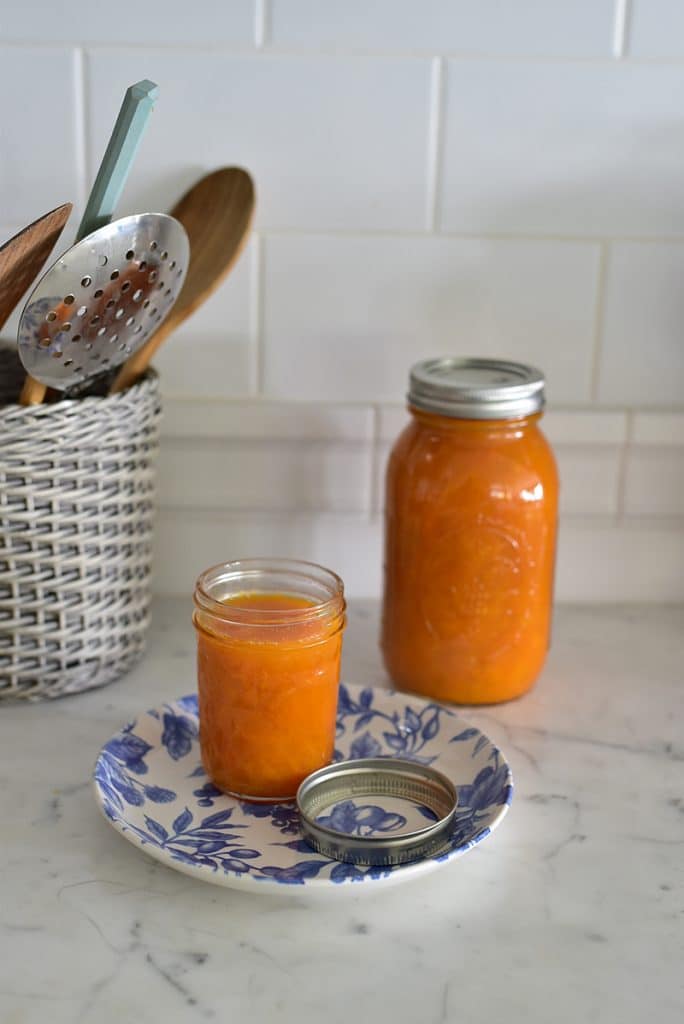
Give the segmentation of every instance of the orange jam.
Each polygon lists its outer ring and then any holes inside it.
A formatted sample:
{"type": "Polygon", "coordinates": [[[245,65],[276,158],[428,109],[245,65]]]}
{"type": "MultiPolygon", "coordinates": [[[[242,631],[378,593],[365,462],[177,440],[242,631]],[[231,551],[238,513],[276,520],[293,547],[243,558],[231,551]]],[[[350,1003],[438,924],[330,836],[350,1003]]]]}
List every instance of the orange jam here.
{"type": "Polygon", "coordinates": [[[555,553],[558,481],[553,453],[538,426],[539,414],[513,419],[464,419],[410,408],[414,418],[397,440],[388,463],[386,486],[385,579],[382,644],[386,667],[398,687],[443,700],[476,704],[504,701],[519,696],[531,687],[543,666],[549,642],[555,553]]]}
{"type": "Polygon", "coordinates": [[[251,578],[245,568],[235,572],[227,588],[224,579],[231,566],[252,566],[257,560],[217,567],[200,577],[195,594],[194,620],[198,642],[198,675],[201,754],[209,778],[222,790],[252,800],[292,799],[304,777],[331,761],[333,755],[342,635],[345,622],[342,583],[333,574],[306,563],[287,562],[287,566],[302,566],[312,579],[302,581],[294,570],[280,572],[259,568],[251,578]],[[293,590],[240,590],[245,583],[255,587],[265,584],[291,586],[293,590]],[[313,579],[317,572],[329,577],[327,590],[313,579]]]}

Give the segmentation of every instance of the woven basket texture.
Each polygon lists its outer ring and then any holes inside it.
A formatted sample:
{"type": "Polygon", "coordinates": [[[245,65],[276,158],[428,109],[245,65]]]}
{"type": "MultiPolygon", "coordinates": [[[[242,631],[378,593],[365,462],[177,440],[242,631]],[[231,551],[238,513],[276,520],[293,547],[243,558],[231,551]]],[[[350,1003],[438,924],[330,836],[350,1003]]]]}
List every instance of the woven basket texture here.
{"type": "Polygon", "coordinates": [[[24,408],[15,403],[24,377],[14,349],[1,346],[0,361],[0,702],[9,699],[37,700],[74,693],[111,682],[128,670],[143,654],[149,618],[152,550],[155,498],[155,468],[161,413],[158,379],[152,371],[126,392],[110,397],[89,397],[24,408]]]}

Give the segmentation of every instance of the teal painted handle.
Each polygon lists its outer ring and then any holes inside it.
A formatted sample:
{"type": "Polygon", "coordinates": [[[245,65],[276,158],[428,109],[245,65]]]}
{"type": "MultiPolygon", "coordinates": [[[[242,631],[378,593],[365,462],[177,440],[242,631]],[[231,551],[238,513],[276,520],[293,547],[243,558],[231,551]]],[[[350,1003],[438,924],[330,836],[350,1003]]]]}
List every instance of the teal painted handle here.
{"type": "Polygon", "coordinates": [[[119,114],[90,195],[76,237],[76,242],[111,221],[122,192],[159,91],[158,85],[148,80],[143,80],[127,89],[119,114]]]}

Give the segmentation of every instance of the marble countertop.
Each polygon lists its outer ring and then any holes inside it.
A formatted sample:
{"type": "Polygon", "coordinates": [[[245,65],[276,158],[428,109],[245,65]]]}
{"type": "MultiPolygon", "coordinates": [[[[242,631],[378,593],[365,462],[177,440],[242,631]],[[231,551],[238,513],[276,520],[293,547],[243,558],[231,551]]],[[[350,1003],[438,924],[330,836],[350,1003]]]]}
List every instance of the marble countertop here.
{"type": "MultiPolygon", "coordinates": [[[[536,691],[517,703],[464,712],[502,748],[513,766],[517,789],[510,814],[490,840],[442,870],[402,887],[371,894],[349,888],[349,899],[308,906],[296,894],[254,895],[199,883],[150,860],[109,828],[96,808],[88,781],[99,745],[136,712],[194,689],[194,644],[187,601],[159,601],[147,657],[127,678],[104,689],[43,705],[0,707],[0,800],[3,826],[0,847],[0,1024],[227,1021],[345,1024],[356,1022],[443,1024],[544,1024],[678,1022],[684,1019],[684,749],[682,608],[561,608],[556,616],[552,655],[536,691]]],[[[377,606],[353,604],[343,661],[346,681],[387,686],[376,648],[377,606]]]]}

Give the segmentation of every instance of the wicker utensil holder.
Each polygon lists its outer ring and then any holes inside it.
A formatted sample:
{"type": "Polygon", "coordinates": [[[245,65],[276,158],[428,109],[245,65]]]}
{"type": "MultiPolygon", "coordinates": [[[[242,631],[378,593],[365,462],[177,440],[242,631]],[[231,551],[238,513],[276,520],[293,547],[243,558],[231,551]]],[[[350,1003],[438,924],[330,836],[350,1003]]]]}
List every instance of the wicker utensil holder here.
{"type": "Polygon", "coordinates": [[[0,702],[9,699],[37,700],[75,693],[113,681],[129,669],[143,653],[149,618],[156,461],[161,413],[158,380],[153,372],[121,394],[23,408],[15,403],[23,379],[13,351],[0,348],[0,702]]]}

